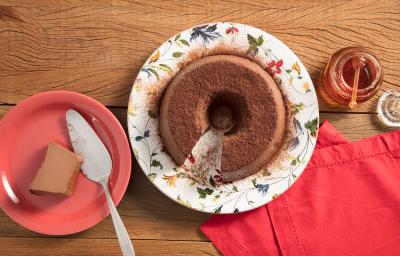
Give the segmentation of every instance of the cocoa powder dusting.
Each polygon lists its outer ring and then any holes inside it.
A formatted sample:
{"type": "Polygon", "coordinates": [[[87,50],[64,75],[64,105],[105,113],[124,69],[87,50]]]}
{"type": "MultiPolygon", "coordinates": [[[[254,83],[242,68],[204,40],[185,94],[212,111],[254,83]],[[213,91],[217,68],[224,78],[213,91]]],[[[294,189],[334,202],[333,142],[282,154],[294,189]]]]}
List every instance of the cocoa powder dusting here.
{"type": "MultiPolygon", "coordinates": [[[[172,134],[178,147],[185,155],[189,154],[200,137],[210,125],[207,116],[207,109],[212,102],[222,94],[231,98],[231,109],[240,106],[237,110],[233,109],[234,123],[241,124],[230,133],[226,134],[223,147],[222,169],[229,172],[237,170],[255,161],[269,146],[273,138],[275,129],[285,129],[277,126],[277,111],[276,100],[272,91],[261,76],[242,63],[238,64],[227,60],[221,57],[221,61],[206,63],[198,65],[192,65],[190,72],[178,74],[174,79],[179,80],[174,92],[171,96],[168,115],[172,134]],[[242,108],[248,109],[243,113],[242,108]]],[[[275,154],[276,148],[271,148],[275,154]]]]}
{"type": "MultiPolygon", "coordinates": [[[[238,72],[237,68],[232,67],[227,72],[223,72],[226,67],[223,64],[203,69],[196,77],[192,75],[185,83],[190,90],[179,90],[178,94],[180,99],[178,110],[169,112],[169,118],[173,118],[178,121],[171,126],[180,148],[187,156],[196,143],[209,126],[207,115],[203,113],[216,95],[208,90],[217,82],[216,90],[224,91],[223,87],[227,85],[230,89],[234,80],[233,78],[222,74],[234,72],[238,77],[243,76],[238,82],[255,78],[250,75],[238,72]],[[195,103],[199,98],[203,98],[195,104],[187,104],[188,102],[195,103]],[[190,121],[186,123],[185,119],[190,121]]],[[[255,114],[251,115],[244,113],[242,117],[234,116],[235,120],[235,124],[242,122],[243,125],[241,129],[231,129],[231,133],[227,134],[224,144],[224,152],[232,152],[230,157],[226,156],[225,162],[232,162],[231,166],[223,166],[230,169],[245,165],[254,160],[265,143],[271,139],[272,132],[276,127],[276,115],[274,101],[271,94],[267,90],[261,98],[253,93],[249,95],[254,103],[259,106],[263,104],[267,107],[259,109],[255,114]],[[242,136],[246,127],[246,123],[251,119],[259,120],[257,122],[268,122],[268,128],[261,131],[251,130],[246,137],[248,141],[247,145],[242,145],[234,142],[237,137],[242,136]]],[[[205,56],[226,54],[245,58],[255,63],[264,68],[265,64],[264,60],[248,55],[244,49],[234,49],[229,45],[220,44],[220,45],[211,49],[194,49],[189,53],[187,58],[181,60],[178,64],[178,70],[183,69],[191,63],[200,59],[205,56]]],[[[279,148],[264,168],[270,169],[280,165],[280,162],[287,156],[289,142],[293,135],[292,115],[290,111],[290,102],[282,89],[282,82],[276,79],[275,81],[281,92],[284,99],[285,115],[286,119],[284,137],[279,148]]],[[[166,90],[174,76],[174,75],[157,83],[157,90],[153,91],[146,96],[149,109],[155,112],[159,111],[160,103],[166,90]]],[[[238,97],[240,107],[245,109],[249,107],[243,98],[238,97]]],[[[256,91],[260,90],[259,86],[255,86],[256,91]]],[[[240,94],[244,90],[238,90],[240,94]]],[[[165,151],[165,142],[163,148],[165,151]]]]}

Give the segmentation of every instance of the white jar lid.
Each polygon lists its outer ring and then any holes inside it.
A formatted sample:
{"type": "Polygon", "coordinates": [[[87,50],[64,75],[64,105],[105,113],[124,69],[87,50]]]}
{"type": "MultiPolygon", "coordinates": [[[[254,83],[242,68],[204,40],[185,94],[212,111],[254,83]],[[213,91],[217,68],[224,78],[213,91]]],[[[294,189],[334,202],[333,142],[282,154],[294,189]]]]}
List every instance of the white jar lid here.
{"type": "Polygon", "coordinates": [[[394,127],[400,127],[400,91],[390,90],[384,93],[379,99],[377,109],[379,118],[381,119],[383,123],[389,126],[394,127]]]}

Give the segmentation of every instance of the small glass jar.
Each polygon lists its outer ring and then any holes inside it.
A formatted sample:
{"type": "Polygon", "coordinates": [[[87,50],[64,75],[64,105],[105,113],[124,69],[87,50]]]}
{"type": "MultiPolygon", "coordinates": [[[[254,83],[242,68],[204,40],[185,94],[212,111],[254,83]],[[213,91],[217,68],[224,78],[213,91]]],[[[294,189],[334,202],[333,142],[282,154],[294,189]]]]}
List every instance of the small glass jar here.
{"type": "Polygon", "coordinates": [[[365,60],[365,66],[361,68],[356,100],[359,103],[364,102],[372,98],[378,91],[382,82],[383,76],[383,71],[379,59],[369,50],[360,46],[355,46],[342,49],[332,55],[327,64],[323,74],[323,80],[324,86],[327,92],[334,100],[347,106],[351,100],[353,87],[353,82],[355,71],[352,64],[353,58],[361,58],[365,60]]]}

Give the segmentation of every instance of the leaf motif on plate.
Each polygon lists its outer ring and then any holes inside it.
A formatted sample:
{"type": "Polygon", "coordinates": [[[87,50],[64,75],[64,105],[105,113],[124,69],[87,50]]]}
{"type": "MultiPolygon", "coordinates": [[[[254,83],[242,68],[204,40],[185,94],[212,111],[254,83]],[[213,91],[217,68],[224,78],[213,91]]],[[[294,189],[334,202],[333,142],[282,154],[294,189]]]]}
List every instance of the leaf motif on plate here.
{"type": "Polygon", "coordinates": [[[270,173],[267,169],[265,169],[262,171],[262,175],[265,176],[270,176],[271,175],[271,171],[270,173]]]}
{"type": "Polygon", "coordinates": [[[264,42],[263,36],[261,35],[260,35],[257,40],[257,44],[258,46],[262,46],[262,45],[264,42]]]}
{"type": "Polygon", "coordinates": [[[187,40],[183,39],[182,39],[178,41],[184,45],[189,47],[189,42],[187,40]]]}
{"type": "Polygon", "coordinates": [[[191,41],[199,39],[201,39],[203,43],[209,43],[209,41],[211,41],[221,36],[217,31],[216,33],[217,25],[218,24],[213,24],[215,25],[204,25],[193,28],[191,33],[190,40],[191,41]]]}
{"type": "Polygon", "coordinates": [[[146,176],[152,181],[154,181],[155,177],[156,179],[157,174],[155,173],[150,173],[146,176]]]}
{"type": "Polygon", "coordinates": [[[199,198],[202,199],[206,198],[208,196],[206,195],[211,195],[214,191],[213,189],[207,188],[204,189],[200,187],[197,187],[197,191],[199,195],[199,198]]]}
{"type": "Polygon", "coordinates": [[[171,68],[166,64],[159,64],[161,70],[165,71],[166,72],[171,75],[173,72],[171,68]]]}
{"type": "Polygon", "coordinates": [[[162,164],[158,161],[159,160],[153,159],[151,163],[152,168],[153,167],[157,167],[155,168],[159,167],[160,169],[164,169],[163,168],[162,164]]]}
{"type": "Polygon", "coordinates": [[[247,38],[249,45],[255,47],[253,48],[257,48],[258,44],[258,43],[257,39],[252,36],[253,35],[247,34],[247,38]]]}
{"type": "Polygon", "coordinates": [[[251,181],[254,187],[256,187],[257,183],[257,182],[256,178],[252,179],[251,181]]]}
{"type": "Polygon", "coordinates": [[[189,201],[181,199],[180,195],[178,195],[176,199],[178,202],[187,207],[191,208],[191,205],[189,201]]]}
{"type": "Polygon", "coordinates": [[[217,214],[221,212],[223,205],[219,206],[218,208],[214,209],[214,213],[217,214]]]}
{"type": "Polygon", "coordinates": [[[269,187],[269,184],[256,184],[255,188],[256,187],[258,191],[258,192],[262,193],[263,196],[265,196],[268,191],[269,187]]]}
{"type": "Polygon", "coordinates": [[[258,52],[258,47],[262,46],[264,42],[263,36],[261,34],[258,38],[251,36],[253,35],[247,34],[247,39],[249,46],[248,51],[246,52],[252,56],[256,56],[258,52]]]}
{"type": "Polygon", "coordinates": [[[297,135],[301,134],[303,131],[303,129],[300,122],[295,118],[293,118],[293,125],[295,129],[297,135]]]}
{"type": "Polygon", "coordinates": [[[171,55],[175,58],[178,58],[182,56],[184,54],[181,52],[175,52],[171,55]]]}
{"type": "Polygon", "coordinates": [[[144,137],[140,135],[139,135],[135,137],[135,141],[140,142],[144,137]]]}
{"type": "Polygon", "coordinates": [[[158,72],[154,69],[153,68],[149,68],[149,71],[153,74],[154,74],[158,81],[160,78],[158,72]]]}
{"type": "Polygon", "coordinates": [[[249,34],[247,34],[247,38],[249,45],[255,49],[256,48],[263,45],[264,41],[263,36],[261,35],[257,38],[256,38],[249,34]]]}
{"type": "Polygon", "coordinates": [[[147,67],[143,68],[142,67],[142,71],[146,73],[147,73],[149,79],[152,76],[150,75],[154,75],[158,81],[159,79],[159,75],[157,71],[153,68],[147,67]]]}
{"type": "Polygon", "coordinates": [[[298,113],[302,110],[303,110],[305,106],[304,103],[300,103],[293,105],[291,109],[292,114],[294,115],[298,113]]]}
{"type": "Polygon", "coordinates": [[[212,187],[216,187],[215,181],[214,180],[212,176],[213,175],[210,175],[209,180],[209,182],[212,187]]]}
{"type": "Polygon", "coordinates": [[[294,137],[290,139],[288,144],[289,146],[289,150],[293,150],[294,149],[300,144],[300,140],[298,136],[297,136],[295,137],[294,137]]]}
{"type": "Polygon", "coordinates": [[[318,125],[318,118],[313,118],[315,119],[306,122],[304,126],[305,126],[305,128],[309,130],[312,137],[316,137],[317,133],[318,125]]]}

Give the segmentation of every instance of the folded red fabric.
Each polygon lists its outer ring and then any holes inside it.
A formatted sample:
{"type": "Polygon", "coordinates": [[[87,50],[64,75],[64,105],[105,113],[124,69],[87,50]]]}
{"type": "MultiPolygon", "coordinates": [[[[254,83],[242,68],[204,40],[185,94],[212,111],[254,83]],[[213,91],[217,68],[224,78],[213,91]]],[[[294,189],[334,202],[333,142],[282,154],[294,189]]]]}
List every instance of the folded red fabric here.
{"type": "Polygon", "coordinates": [[[400,131],[397,131],[350,143],[336,130],[327,121],[320,128],[316,149],[306,169],[296,183],[278,198],[265,206],[252,211],[233,215],[214,215],[199,228],[224,255],[319,255],[400,255],[400,131]]]}

